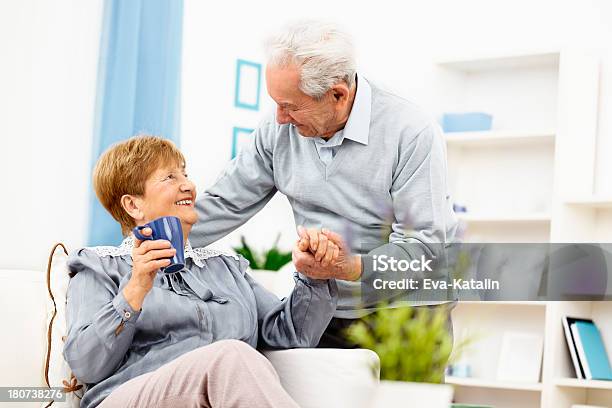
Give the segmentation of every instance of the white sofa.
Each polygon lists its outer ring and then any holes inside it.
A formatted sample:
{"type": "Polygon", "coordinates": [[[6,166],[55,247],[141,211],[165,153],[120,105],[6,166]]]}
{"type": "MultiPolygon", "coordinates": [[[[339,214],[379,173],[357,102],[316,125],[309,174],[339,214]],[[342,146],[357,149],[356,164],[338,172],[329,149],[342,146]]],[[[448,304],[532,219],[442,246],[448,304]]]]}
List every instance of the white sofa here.
{"type": "MultiPolygon", "coordinates": [[[[283,385],[292,397],[304,408],[337,407],[363,408],[368,407],[378,381],[379,360],[376,354],[369,350],[307,349],[288,350],[265,352],[266,357],[271,361],[280,375],[283,385]]],[[[2,317],[3,333],[0,339],[0,359],[2,366],[0,373],[0,386],[45,386],[44,371],[47,348],[47,320],[53,304],[49,302],[49,292],[47,288],[45,266],[38,271],[10,270],[0,270],[0,312],[2,317]]],[[[41,406],[40,403],[20,403],[18,407],[41,406]]]]}

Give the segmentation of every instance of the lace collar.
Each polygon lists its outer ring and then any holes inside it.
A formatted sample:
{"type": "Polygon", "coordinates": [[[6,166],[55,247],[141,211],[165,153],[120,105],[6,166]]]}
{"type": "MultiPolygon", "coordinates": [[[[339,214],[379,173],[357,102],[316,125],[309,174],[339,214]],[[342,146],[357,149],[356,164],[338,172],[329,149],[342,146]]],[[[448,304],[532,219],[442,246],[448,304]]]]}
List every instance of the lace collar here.
{"type": "MultiPolygon", "coordinates": [[[[239,260],[238,255],[231,253],[212,249],[202,248],[193,248],[188,239],[185,244],[185,258],[191,258],[195,264],[201,268],[204,266],[204,261],[209,258],[223,255],[232,257],[237,260],[239,260]]],[[[128,235],[118,247],[114,246],[101,246],[89,248],[99,256],[120,256],[131,255],[131,252],[134,246],[134,239],[133,235],[128,235]]],[[[128,262],[131,264],[131,257],[128,262]]]]}

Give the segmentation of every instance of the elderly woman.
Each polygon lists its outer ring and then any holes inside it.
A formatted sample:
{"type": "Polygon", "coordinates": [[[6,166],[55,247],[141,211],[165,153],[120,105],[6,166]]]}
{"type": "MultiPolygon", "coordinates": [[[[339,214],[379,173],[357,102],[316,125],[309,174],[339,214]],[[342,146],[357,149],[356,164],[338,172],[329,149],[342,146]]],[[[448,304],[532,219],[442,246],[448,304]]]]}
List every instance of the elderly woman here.
{"type": "MultiPolygon", "coordinates": [[[[316,280],[298,274],[295,288],[289,297],[282,301],[259,285],[247,274],[248,264],[242,257],[190,246],[187,237],[197,217],[194,207],[196,196],[195,185],[186,177],[184,156],[171,142],[157,137],[141,136],[118,144],[106,151],[99,160],[94,171],[94,188],[101,203],[121,225],[125,238],[120,246],[84,248],[74,252],[68,263],[71,275],[67,304],[68,333],[63,354],[77,378],[87,384],[81,407],[173,407],[177,406],[228,407],[298,407],[283,389],[271,364],[254,349],[258,344],[273,348],[308,347],[316,346],[335,309],[337,297],[335,280],[316,280]],[[167,240],[139,241],[130,234],[131,229],[163,216],[175,216],[180,219],[185,238],[185,268],[176,274],[164,274],[158,270],[168,264],[175,251],[167,240]]],[[[145,228],[143,234],[151,235],[150,228],[145,228]]]]}

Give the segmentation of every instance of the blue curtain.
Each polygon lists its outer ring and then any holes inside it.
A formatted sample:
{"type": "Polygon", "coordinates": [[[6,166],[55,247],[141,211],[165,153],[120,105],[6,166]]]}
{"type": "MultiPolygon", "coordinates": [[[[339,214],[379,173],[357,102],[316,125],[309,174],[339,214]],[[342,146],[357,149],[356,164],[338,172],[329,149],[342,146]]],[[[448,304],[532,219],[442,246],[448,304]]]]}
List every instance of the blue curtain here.
{"type": "MultiPolygon", "coordinates": [[[[183,0],[106,0],[104,6],[96,107],[96,118],[92,157],[92,170],[98,157],[112,144],[140,133],[148,133],[165,137],[179,144],[180,121],[180,78],[182,31],[183,0]]],[[[122,239],[119,225],[100,204],[92,189],[91,195],[89,233],[89,245],[117,245],[122,239]]]]}

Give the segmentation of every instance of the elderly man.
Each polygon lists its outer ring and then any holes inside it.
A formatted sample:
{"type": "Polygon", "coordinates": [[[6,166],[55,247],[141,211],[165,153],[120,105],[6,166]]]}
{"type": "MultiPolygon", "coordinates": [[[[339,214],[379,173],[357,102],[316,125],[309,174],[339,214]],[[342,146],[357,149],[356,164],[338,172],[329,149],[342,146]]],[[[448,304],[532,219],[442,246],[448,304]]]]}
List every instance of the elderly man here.
{"type": "MultiPolygon", "coordinates": [[[[339,296],[337,311],[319,346],[349,347],[341,333],[350,323],[372,311],[381,299],[361,291],[359,281],[367,272],[375,255],[386,255],[401,259],[418,259],[423,256],[436,257],[444,243],[453,240],[457,224],[447,191],[444,141],[435,122],[411,103],[379,88],[357,73],[351,39],[333,25],[311,21],[289,25],[269,41],[266,75],[268,93],[277,105],[276,113],[263,121],[252,135],[252,142],[228,166],[224,173],[196,205],[200,221],[194,228],[190,239],[196,246],[204,246],[221,238],[249,220],[279,191],[287,197],[293,210],[298,229],[303,245],[293,255],[296,270],[338,280],[339,296]],[[341,248],[331,263],[326,246],[330,239],[341,248]]],[[[406,291],[404,300],[412,304],[426,305],[443,303],[446,299],[432,299],[420,290],[406,291]]]]}

